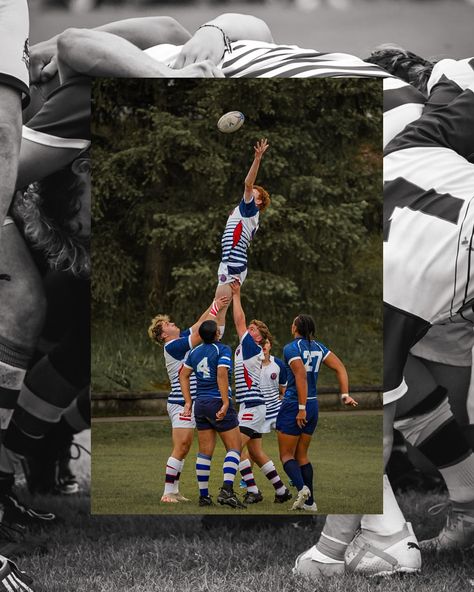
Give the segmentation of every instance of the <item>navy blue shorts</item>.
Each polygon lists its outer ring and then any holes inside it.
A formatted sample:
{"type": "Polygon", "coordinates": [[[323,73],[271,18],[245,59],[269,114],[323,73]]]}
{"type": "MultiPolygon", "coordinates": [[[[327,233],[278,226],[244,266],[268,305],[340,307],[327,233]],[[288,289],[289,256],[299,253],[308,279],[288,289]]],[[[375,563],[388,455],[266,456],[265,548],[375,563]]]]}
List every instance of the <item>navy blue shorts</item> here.
{"type": "Polygon", "coordinates": [[[198,397],[194,404],[194,413],[197,429],[202,430],[213,429],[218,432],[224,432],[239,426],[239,423],[237,414],[231,402],[224,418],[220,421],[216,420],[216,414],[222,406],[222,400],[219,398],[204,397],[202,398],[198,397]]]}
{"type": "Polygon", "coordinates": [[[292,401],[285,399],[283,399],[277,418],[276,425],[276,430],[285,434],[297,436],[304,434],[312,435],[316,428],[318,420],[318,404],[317,400],[312,400],[306,403],[306,417],[307,421],[306,425],[302,428],[299,427],[296,422],[296,416],[298,412],[298,401],[292,401]]]}

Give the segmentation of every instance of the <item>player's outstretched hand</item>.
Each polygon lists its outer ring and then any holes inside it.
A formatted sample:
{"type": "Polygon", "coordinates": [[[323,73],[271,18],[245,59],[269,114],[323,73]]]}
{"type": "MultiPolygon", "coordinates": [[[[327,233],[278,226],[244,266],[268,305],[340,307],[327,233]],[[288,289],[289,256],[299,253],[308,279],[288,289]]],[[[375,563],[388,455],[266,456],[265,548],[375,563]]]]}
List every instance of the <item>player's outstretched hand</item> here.
{"type": "Polygon", "coordinates": [[[190,65],[180,69],[173,69],[173,73],[172,76],[183,78],[223,78],[225,77],[222,71],[210,61],[201,61],[201,62],[190,65]]]}
{"type": "Polygon", "coordinates": [[[235,281],[231,283],[230,284],[230,285],[233,295],[240,295],[240,292],[241,286],[239,281],[235,281]]]}
{"type": "Polygon", "coordinates": [[[33,45],[30,50],[30,84],[45,82],[52,79],[58,73],[57,54],[57,43],[55,38],[53,38],[33,45]]]}
{"type": "Polygon", "coordinates": [[[350,396],[349,395],[345,397],[342,398],[343,402],[346,406],[350,406],[354,407],[358,406],[358,402],[350,396]]]}
{"type": "Polygon", "coordinates": [[[255,154],[255,158],[260,159],[261,159],[263,155],[269,147],[269,146],[268,142],[266,138],[264,138],[259,141],[256,142],[258,143],[254,146],[255,154]]]}
{"type": "Polygon", "coordinates": [[[216,307],[218,311],[222,309],[224,307],[229,304],[231,299],[227,296],[222,296],[220,297],[215,299],[215,301],[216,307]]]}
{"type": "Polygon", "coordinates": [[[197,30],[189,41],[185,43],[175,63],[174,68],[185,68],[186,66],[207,60],[216,65],[220,62],[223,56],[225,48],[224,39],[222,33],[217,27],[203,27],[197,30]]]}

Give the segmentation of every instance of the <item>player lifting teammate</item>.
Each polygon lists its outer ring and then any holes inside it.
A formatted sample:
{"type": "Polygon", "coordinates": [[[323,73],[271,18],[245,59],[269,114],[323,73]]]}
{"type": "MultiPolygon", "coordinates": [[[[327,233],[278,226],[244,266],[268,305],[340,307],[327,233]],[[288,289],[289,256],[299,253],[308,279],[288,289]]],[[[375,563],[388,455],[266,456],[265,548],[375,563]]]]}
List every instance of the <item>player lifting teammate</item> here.
{"type": "Polygon", "coordinates": [[[216,321],[206,321],[199,327],[199,333],[204,343],[193,349],[184,363],[180,375],[180,383],[185,402],[183,414],[190,418],[192,411],[192,400],[190,382],[193,372],[196,378],[196,399],[194,407],[194,415],[198,432],[199,450],[196,463],[196,472],[200,494],[199,506],[208,506],[213,504],[209,491],[209,481],[212,457],[216,443],[216,433],[220,436],[226,449],[226,454],[223,465],[223,484],[216,500],[221,504],[237,508],[245,508],[234,493],[233,485],[240,461],[241,444],[238,417],[231,401],[231,384],[232,355],[231,348],[218,342],[219,335],[216,321]]]}
{"type": "MultiPolygon", "coordinates": [[[[212,320],[216,318],[219,308],[227,303],[227,298],[216,299],[191,328],[182,332],[167,315],[158,315],[152,319],[148,332],[150,338],[156,343],[164,345],[165,363],[171,387],[171,391],[168,398],[167,410],[172,424],[172,432],[173,448],[166,465],[165,486],[161,501],[167,503],[176,503],[182,501],[189,501],[179,493],[179,480],[185,460],[193,440],[194,429],[196,425],[194,416],[184,413],[185,400],[181,391],[179,380],[180,369],[190,350],[202,341],[197,329],[206,320],[212,320]]],[[[195,380],[190,388],[193,397],[195,393],[195,380]]]]}

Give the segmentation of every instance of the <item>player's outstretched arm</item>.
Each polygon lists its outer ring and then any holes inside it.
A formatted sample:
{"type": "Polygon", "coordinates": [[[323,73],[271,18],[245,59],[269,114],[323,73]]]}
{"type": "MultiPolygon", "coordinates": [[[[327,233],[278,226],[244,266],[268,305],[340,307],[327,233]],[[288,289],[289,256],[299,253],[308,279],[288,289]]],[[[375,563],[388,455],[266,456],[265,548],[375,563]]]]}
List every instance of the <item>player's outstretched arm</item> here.
{"type": "Polygon", "coordinates": [[[264,21],[254,16],[234,13],[225,13],[202,25],[194,34],[192,38],[186,42],[175,64],[175,68],[182,68],[188,65],[204,60],[209,60],[216,65],[221,61],[229,43],[243,39],[269,42],[273,41],[270,29],[264,21]]]}
{"type": "Polygon", "coordinates": [[[250,202],[253,197],[252,191],[256,180],[261,160],[264,154],[268,150],[269,146],[267,139],[263,137],[254,147],[254,158],[250,168],[245,179],[245,183],[244,198],[247,203],[250,202]]]}
{"type": "Polygon", "coordinates": [[[349,395],[349,382],[347,370],[342,362],[333,352],[328,354],[324,360],[324,364],[334,371],[336,373],[340,390],[342,402],[346,405],[354,407],[358,405],[357,401],[349,395]]]}
{"type": "MultiPolygon", "coordinates": [[[[114,34],[128,41],[142,50],[163,43],[182,45],[191,38],[190,33],[172,17],[154,17],[132,18],[105,24],[93,30],[114,34]]],[[[30,75],[31,83],[44,82],[54,77],[57,72],[57,43],[59,34],[51,38],[32,46],[30,53],[30,75]]]]}
{"type": "Polygon", "coordinates": [[[190,389],[190,377],[193,371],[192,369],[187,366],[183,365],[180,370],[179,374],[179,378],[181,390],[185,403],[183,411],[183,415],[189,416],[191,415],[192,401],[190,389]]]}
{"type": "Polygon", "coordinates": [[[234,323],[240,340],[247,330],[245,313],[244,313],[241,302],[240,287],[239,282],[234,282],[230,284],[233,294],[233,313],[234,323]]]}
{"type": "Polygon", "coordinates": [[[230,300],[227,296],[223,296],[215,299],[210,306],[201,316],[191,328],[191,340],[192,348],[199,344],[202,340],[198,332],[199,327],[204,321],[209,320],[216,320],[219,311],[223,308],[228,306],[230,300]]]}

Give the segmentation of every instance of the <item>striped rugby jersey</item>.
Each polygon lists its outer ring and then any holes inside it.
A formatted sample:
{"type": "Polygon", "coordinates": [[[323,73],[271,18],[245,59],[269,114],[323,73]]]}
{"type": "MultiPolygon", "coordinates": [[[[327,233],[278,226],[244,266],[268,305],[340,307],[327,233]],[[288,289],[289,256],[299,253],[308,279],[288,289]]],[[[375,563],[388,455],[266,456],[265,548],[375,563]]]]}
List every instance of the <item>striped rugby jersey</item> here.
{"type": "Polygon", "coordinates": [[[300,338],[296,338],[285,346],[283,351],[283,355],[287,370],[288,382],[284,398],[293,401],[298,401],[295,377],[290,365],[293,360],[300,359],[306,368],[308,389],[307,394],[307,400],[317,400],[317,381],[321,362],[332,352],[321,343],[300,338]]]}
{"type": "Polygon", "coordinates": [[[286,386],[287,382],[287,375],[284,363],[278,358],[270,355],[270,363],[266,365],[262,364],[260,379],[260,390],[264,397],[266,408],[266,420],[268,420],[276,418],[281,405],[279,386],[286,386]]]}
{"type": "Polygon", "coordinates": [[[238,347],[235,352],[235,371],[236,401],[238,405],[245,403],[246,407],[250,407],[265,404],[264,397],[260,390],[260,379],[262,364],[264,357],[262,347],[256,343],[247,331],[242,337],[238,347]]]}
{"type": "Polygon", "coordinates": [[[255,203],[254,199],[246,203],[243,197],[241,201],[228,218],[221,242],[222,250],[222,263],[228,264],[228,274],[241,273],[247,268],[247,249],[258,228],[259,222],[259,210],[255,203]]]}
{"type": "MultiPolygon", "coordinates": [[[[226,77],[270,78],[275,77],[291,78],[296,77],[306,78],[313,77],[373,77],[382,78],[390,75],[377,65],[367,63],[355,56],[343,53],[325,53],[310,49],[301,48],[295,45],[279,45],[262,41],[246,40],[231,42],[232,53],[226,53],[220,65],[226,77]]],[[[154,59],[172,67],[183,46],[161,44],[147,49],[145,53],[154,59]]]]}
{"type": "Polygon", "coordinates": [[[431,92],[422,116],[408,125],[386,146],[384,161],[384,300],[392,306],[431,323],[441,323],[456,316],[460,310],[471,307],[466,314],[472,314],[472,301],[474,297],[473,259],[474,237],[474,165],[467,160],[474,158],[474,73],[472,60],[462,60],[460,65],[453,60],[443,60],[434,67],[429,86],[431,92]],[[442,101],[446,98],[450,101],[446,106],[442,101]]]}
{"type": "Polygon", "coordinates": [[[193,371],[196,378],[196,398],[204,397],[221,398],[217,380],[217,371],[218,367],[227,367],[229,376],[229,399],[231,396],[231,376],[232,362],[231,358],[232,354],[230,346],[215,342],[210,344],[203,343],[192,349],[183,365],[193,371]]]}
{"type": "MultiPolygon", "coordinates": [[[[171,387],[171,391],[168,397],[168,403],[175,404],[184,405],[185,402],[181,390],[179,379],[179,374],[182,364],[186,359],[191,349],[191,330],[189,329],[180,333],[180,337],[168,342],[164,346],[164,354],[166,367],[171,387]]],[[[194,375],[190,376],[190,386],[192,399],[195,400],[196,390],[196,379],[194,375]]]]}

